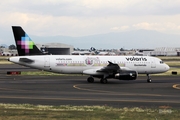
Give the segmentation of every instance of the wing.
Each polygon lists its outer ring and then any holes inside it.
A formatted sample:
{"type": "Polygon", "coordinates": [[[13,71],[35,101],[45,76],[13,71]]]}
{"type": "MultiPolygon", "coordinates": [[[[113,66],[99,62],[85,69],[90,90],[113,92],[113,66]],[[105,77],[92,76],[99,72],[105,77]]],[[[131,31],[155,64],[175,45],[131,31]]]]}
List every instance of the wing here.
{"type": "Polygon", "coordinates": [[[115,64],[109,61],[108,60],[109,64],[105,67],[104,67],[99,70],[96,71],[98,72],[111,73],[116,73],[120,71],[120,68],[118,64],[115,64]]]}
{"type": "Polygon", "coordinates": [[[108,60],[109,64],[105,67],[104,67],[93,69],[84,70],[83,72],[84,74],[93,75],[101,75],[108,74],[108,75],[116,73],[120,71],[120,68],[118,64],[115,64],[109,61],[108,60]]]}

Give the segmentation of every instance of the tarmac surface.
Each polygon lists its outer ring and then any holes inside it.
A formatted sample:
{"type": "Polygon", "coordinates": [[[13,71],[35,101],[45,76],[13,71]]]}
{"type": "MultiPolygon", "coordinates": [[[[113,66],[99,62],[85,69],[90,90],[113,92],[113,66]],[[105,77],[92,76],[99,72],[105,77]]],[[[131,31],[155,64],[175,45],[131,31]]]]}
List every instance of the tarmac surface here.
{"type": "Polygon", "coordinates": [[[115,107],[150,107],[169,106],[175,108],[180,108],[180,76],[152,76],[152,83],[146,83],[146,76],[140,76],[137,80],[133,81],[122,81],[114,79],[108,79],[108,84],[100,84],[99,79],[95,79],[95,83],[87,83],[87,76],[33,76],[11,75],[6,75],[6,71],[33,71],[36,69],[31,69],[21,66],[12,64],[14,65],[0,65],[0,103],[15,103],[22,104],[26,103],[30,104],[53,105],[105,105],[115,107]]]}

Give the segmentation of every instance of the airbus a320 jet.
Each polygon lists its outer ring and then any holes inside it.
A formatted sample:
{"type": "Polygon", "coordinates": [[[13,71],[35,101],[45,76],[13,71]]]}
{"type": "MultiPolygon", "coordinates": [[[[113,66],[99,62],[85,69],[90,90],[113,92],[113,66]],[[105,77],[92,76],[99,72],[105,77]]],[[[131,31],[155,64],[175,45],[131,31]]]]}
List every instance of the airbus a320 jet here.
{"type": "Polygon", "coordinates": [[[169,70],[169,66],[166,64],[160,59],[155,57],[147,56],[91,56],[63,55],[45,55],[41,52],[30,38],[20,26],[12,26],[12,28],[19,56],[9,58],[9,61],[18,64],[25,66],[51,72],[65,74],[83,74],[88,75],[90,76],[86,79],[89,83],[93,83],[94,82],[94,78],[100,78],[100,82],[103,83],[108,83],[107,79],[112,78],[120,80],[136,80],[138,76],[138,74],[146,74],[147,76],[147,82],[151,82],[150,74],[154,74],[161,73],[165,72],[169,70]]]}

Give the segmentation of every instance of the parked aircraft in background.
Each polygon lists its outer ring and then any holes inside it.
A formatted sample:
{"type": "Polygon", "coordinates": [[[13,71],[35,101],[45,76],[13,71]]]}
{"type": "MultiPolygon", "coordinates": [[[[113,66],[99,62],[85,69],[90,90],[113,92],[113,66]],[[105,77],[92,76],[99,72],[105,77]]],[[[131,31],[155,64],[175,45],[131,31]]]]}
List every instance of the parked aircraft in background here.
{"type": "Polygon", "coordinates": [[[3,52],[2,51],[1,56],[18,56],[18,54],[14,53],[7,52],[3,52]]]}
{"type": "Polygon", "coordinates": [[[169,70],[169,66],[166,64],[160,59],[155,57],[147,56],[90,56],[62,55],[43,55],[41,51],[37,48],[33,41],[30,38],[24,31],[20,26],[14,26],[12,27],[13,31],[15,40],[17,46],[18,54],[21,56],[11,57],[10,56],[9,61],[18,64],[47,71],[51,72],[69,74],[85,74],[91,76],[87,78],[88,83],[93,83],[94,81],[94,77],[100,78],[100,82],[103,83],[107,83],[107,78],[112,78],[122,80],[135,80],[138,76],[138,74],[146,74],[147,76],[147,82],[151,82],[151,78],[150,78],[149,74],[163,73],[169,70]]]}

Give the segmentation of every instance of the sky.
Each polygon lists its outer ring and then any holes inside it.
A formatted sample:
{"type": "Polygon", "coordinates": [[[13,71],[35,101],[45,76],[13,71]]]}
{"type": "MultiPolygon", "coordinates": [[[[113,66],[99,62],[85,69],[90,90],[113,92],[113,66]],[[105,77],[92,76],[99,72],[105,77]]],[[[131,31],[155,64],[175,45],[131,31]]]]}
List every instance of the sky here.
{"type": "Polygon", "coordinates": [[[16,25],[22,26],[29,34],[39,36],[55,36],[59,35],[76,37],[107,33],[116,32],[123,32],[142,29],[149,30],[153,30],[164,33],[169,34],[176,34],[180,35],[180,0],[116,0],[0,0],[0,37],[0,43],[8,44],[7,39],[11,39],[9,41],[13,42],[13,38],[11,28],[11,26],[16,25]]]}

